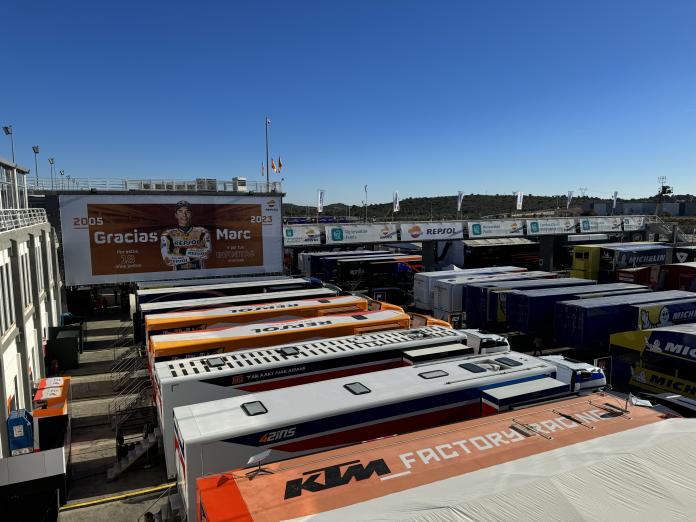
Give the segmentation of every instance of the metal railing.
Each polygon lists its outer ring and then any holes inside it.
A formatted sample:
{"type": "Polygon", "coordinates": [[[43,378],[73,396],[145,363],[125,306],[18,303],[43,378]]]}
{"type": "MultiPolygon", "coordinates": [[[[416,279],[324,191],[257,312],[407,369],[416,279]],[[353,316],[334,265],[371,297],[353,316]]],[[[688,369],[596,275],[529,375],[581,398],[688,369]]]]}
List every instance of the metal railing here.
{"type": "Polygon", "coordinates": [[[222,192],[245,193],[282,193],[282,186],[280,181],[271,181],[265,182],[251,181],[239,182],[232,180],[204,179],[187,180],[177,179],[136,179],[114,178],[81,178],[59,179],[41,178],[29,180],[29,191],[34,192],[75,191],[93,191],[160,192],[222,192]]]}
{"type": "Polygon", "coordinates": [[[116,397],[108,406],[108,412],[112,428],[116,430],[136,413],[141,408],[152,406],[152,392],[150,382],[144,378],[140,380],[133,380],[127,387],[120,391],[116,397]]]}
{"type": "Polygon", "coordinates": [[[0,232],[40,224],[44,224],[48,222],[45,210],[37,208],[29,208],[25,209],[0,209],[0,232]]]}

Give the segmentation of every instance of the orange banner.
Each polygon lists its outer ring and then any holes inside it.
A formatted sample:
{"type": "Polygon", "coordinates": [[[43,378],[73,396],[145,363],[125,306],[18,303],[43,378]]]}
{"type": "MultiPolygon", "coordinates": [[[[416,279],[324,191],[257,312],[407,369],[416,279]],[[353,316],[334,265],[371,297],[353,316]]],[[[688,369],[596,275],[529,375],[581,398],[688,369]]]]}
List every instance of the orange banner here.
{"type": "Polygon", "coordinates": [[[263,220],[261,204],[191,204],[185,201],[169,204],[87,204],[92,275],[105,275],[153,272],[260,266],[264,264],[263,245],[263,220]]]}

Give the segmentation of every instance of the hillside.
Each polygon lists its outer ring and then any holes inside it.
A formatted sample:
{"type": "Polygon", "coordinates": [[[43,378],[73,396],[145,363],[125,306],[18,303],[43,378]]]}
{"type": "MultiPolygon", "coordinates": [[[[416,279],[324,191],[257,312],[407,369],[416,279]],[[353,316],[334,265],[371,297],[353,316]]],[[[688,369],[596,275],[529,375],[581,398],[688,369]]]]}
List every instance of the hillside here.
{"type": "MultiPolygon", "coordinates": [[[[407,198],[400,201],[400,212],[392,218],[392,202],[367,205],[368,220],[427,220],[431,219],[440,220],[457,219],[457,196],[443,196],[439,197],[407,198]]],[[[516,213],[515,208],[516,198],[512,195],[490,195],[470,194],[463,197],[461,219],[479,218],[484,216],[493,217],[501,217],[516,213]]],[[[565,210],[566,195],[544,196],[525,195],[523,209],[520,214],[532,214],[536,212],[559,210],[562,214],[565,210]]],[[[363,220],[365,213],[364,206],[352,205],[349,210],[345,204],[331,204],[324,207],[323,216],[357,216],[363,220]]],[[[283,203],[284,216],[316,216],[316,207],[283,203]]],[[[589,202],[608,202],[612,200],[587,197],[579,197],[572,200],[571,214],[581,214],[589,202]]],[[[696,196],[688,195],[679,195],[664,199],[667,201],[696,201],[696,196]]],[[[621,199],[618,201],[644,202],[655,201],[656,197],[637,199],[621,199]]]]}

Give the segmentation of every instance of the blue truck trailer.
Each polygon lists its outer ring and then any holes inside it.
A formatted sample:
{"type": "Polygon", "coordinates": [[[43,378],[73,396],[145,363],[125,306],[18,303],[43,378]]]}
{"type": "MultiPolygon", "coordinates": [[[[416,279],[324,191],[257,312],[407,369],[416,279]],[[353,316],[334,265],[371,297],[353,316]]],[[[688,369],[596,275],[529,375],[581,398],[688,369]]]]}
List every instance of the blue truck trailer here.
{"type": "Polygon", "coordinates": [[[630,309],[632,305],[653,303],[657,304],[661,302],[692,299],[696,297],[695,293],[683,291],[666,291],[662,292],[650,292],[642,294],[624,295],[590,299],[557,302],[555,306],[554,319],[554,337],[557,344],[575,347],[581,349],[593,349],[607,346],[610,334],[618,332],[636,329],[636,321],[635,310],[630,309]]]}
{"type": "Polygon", "coordinates": [[[525,282],[530,284],[516,285],[510,288],[489,288],[486,292],[486,312],[485,327],[498,328],[504,326],[507,322],[507,295],[516,289],[547,288],[556,288],[596,286],[596,281],[579,278],[560,278],[543,281],[543,284],[537,284],[531,281],[525,282]]]}
{"type": "MultiPolygon", "coordinates": [[[[543,275],[524,278],[508,278],[491,281],[484,281],[467,285],[462,294],[462,309],[465,315],[467,325],[475,328],[479,328],[484,326],[486,322],[487,310],[486,303],[487,293],[489,289],[500,289],[504,288],[508,289],[514,284],[518,282],[534,282],[556,280],[558,275],[551,273],[544,273],[543,275]]],[[[538,286],[532,286],[532,288],[538,288],[538,286]]]]}
{"type": "Polygon", "coordinates": [[[646,286],[626,283],[614,283],[610,284],[601,284],[576,287],[549,288],[526,290],[515,290],[507,293],[507,320],[508,328],[512,331],[517,331],[547,339],[553,337],[553,320],[555,303],[574,299],[584,299],[626,294],[644,293],[651,290],[646,286]]]}

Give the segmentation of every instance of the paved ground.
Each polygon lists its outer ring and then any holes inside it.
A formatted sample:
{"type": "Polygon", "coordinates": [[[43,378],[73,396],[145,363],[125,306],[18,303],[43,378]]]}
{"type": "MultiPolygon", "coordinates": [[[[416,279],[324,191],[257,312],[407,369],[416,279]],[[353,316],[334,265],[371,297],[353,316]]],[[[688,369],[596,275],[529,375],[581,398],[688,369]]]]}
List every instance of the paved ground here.
{"type": "MultiPolygon", "coordinates": [[[[85,322],[85,351],[80,357],[80,367],[65,373],[72,376],[72,399],[71,403],[72,419],[71,445],[72,479],[67,506],[75,505],[101,498],[107,498],[161,485],[167,482],[164,466],[160,459],[149,464],[144,460],[127,471],[116,480],[107,483],[106,471],[116,460],[116,449],[115,434],[109,422],[109,406],[115,397],[112,384],[125,373],[110,373],[114,360],[128,348],[115,348],[114,343],[130,323],[127,317],[114,314],[105,314],[101,317],[85,322]]],[[[113,501],[95,506],[61,511],[59,521],[136,521],[147,511],[157,512],[164,501],[161,491],[126,499],[113,501]]],[[[138,432],[125,434],[126,442],[135,442],[142,437],[138,432]]]]}

